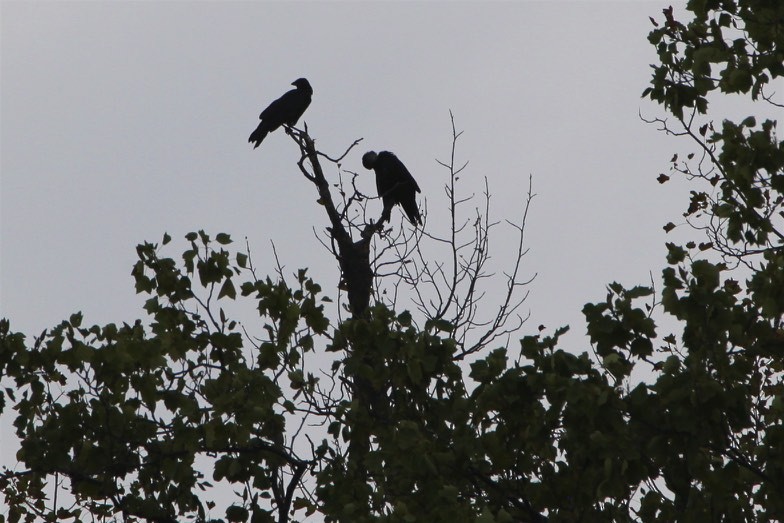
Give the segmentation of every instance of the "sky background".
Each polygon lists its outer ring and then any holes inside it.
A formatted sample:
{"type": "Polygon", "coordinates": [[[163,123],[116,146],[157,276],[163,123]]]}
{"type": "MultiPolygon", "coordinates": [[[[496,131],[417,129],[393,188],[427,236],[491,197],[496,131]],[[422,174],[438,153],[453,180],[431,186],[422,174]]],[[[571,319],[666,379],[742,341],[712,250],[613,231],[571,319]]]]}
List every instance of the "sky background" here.
{"type": "MultiPolygon", "coordinates": [[[[576,350],[584,350],[580,310],[585,302],[602,298],[607,282],[643,283],[663,265],[663,224],[678,217],[688,196],[674,184],[661,186],[655,181],[678,144],[641,121],[639,115],[658,116],[658,108],[640,98],[656,55],[646,39],[652,16],[660,18],[661,2],[368,3],[70,2],[46,3],[2,2],[2,237],[0,267],[0,316],[11,318],[13,330],[36,334],[81,309],[88,324],[131,320],[142,315],[130,275],[137,242],[159,240],[165,231],[178,240],[188,231],[228,232],[241,241],[246,235],[262,275],[273,270],[272,240],[287,270],[305,266],[333,297],[338,277],[336,265],[312,235],[327,223],[310,184],[297,172],[297,148],[283,132],[271,134],[257,151],[246,142],[261,109],[290,88],[292,80],[305,75],[316,92],[304,119],[322,151],[337,155],[360,136],[365,140],[346,160],[343,167],[361,172],[361,154],[368,149],[393,151],[405,162],[423,190],[433,231],[443,230],[447,217],[443,187],[447,175],[434,159],[448,159],[451,135],[449,109],[463,131],[457,158],[471,161],[461,181],[464,193],[481,192],[486,176],[493,196],[492,216],[518,220],[530,173],[536,195],[529,217],[524,275],[537,275],[524,311],[531,313],[530,326],[572,324],[576,350]]],[[[498,226],[493,256],[501,264],[514,230],[498,226]]],[[[375,190],[371,174],[359,180],[367,193],[375,190]]],[[[177,257],[184,243],[178,242],[168,253],[177,257]]]]}

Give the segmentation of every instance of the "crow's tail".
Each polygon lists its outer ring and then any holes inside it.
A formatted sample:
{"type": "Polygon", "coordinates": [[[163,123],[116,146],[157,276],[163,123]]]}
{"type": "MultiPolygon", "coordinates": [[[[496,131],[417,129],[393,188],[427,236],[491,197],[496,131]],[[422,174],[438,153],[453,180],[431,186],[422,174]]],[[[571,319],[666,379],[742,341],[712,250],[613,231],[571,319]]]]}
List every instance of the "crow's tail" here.
{"type": "Polygon", "coordinates": [[[261,127],[263,126],[260,123],[259,127],[250,134],[248,141],[250,143],[254,143],[254,149],[258,147],[264,139],[269,132],[261,127]]]}
{"type": "Polygon", "coordinates": [[[415,227],[418,225],[422,225],[422,221],[420,213],[418,208],[415,202],[410,202],[402,202],[401,204],[409,220],[415,227]]]}

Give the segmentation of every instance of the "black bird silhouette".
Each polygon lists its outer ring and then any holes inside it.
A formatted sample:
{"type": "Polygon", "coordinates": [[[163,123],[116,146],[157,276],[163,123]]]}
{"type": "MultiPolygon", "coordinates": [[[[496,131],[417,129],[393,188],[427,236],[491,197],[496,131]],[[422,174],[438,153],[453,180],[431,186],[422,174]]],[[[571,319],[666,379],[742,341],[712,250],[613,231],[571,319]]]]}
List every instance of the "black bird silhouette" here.
{"type": "Polygon", "coordinates": [[[421,192],[419,186],[403,163],[392,153],[387,151],[377,152],[369,151],[362,156],[362,163],[365,168],[374,170],[376,175],[376,183],[378,195],[382,200],[384,208],[381,221],[389,221],[392,207],[398,203],[403,209],[412,225],[421,225],[422,221],[415,197],[415,193],[421,192]]]}
{"type": "Polygon", "coordinates": [[[258,126],[250,135],[248,141],[254,144],[254,149],[259,146],[267,134],[277,129],[282,125],[294,126],[311,102],[313,91],[308,81],[304,78],[299,78],[292,83],[296,88],[289,91],[273,102],[265,109],[261,113],[259,117],[261,121],[258,126]]]}

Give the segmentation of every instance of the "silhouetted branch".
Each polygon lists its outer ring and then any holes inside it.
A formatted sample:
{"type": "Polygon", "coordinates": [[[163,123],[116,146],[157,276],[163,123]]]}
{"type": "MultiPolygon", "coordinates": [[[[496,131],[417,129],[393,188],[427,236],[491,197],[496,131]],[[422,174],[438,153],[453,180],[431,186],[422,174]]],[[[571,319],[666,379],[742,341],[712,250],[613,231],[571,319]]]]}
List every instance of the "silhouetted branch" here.
{"type": "Polygon", "coordinates": [[[313,139],[304,131],[293,129],[291,135],[298,145],[302,155],[298,163],[300,170],[304,176],[316,185],[319,195],[319,203],[324,206],[330,221],[329,233],[332,240],[337,245],[337,249],[331,249],[336,256],[341,268],[342,286],[347,290],[350,308],[354,317],[360,317],[369,305],[373,277],[369,255],[369,245],[372,235],[383,228],[381,222],[367,225],[362,231],[359,240],[355,242],[347,228],[348,220],[344,220],[346,210],[342,213],[338,212],[330,191],[330,187],[319,160],[319,155],[335,163],[347,154],[361,140],[356,140],[338,160],[334,160],[325,155],[320,155],[316,149],[313,139]],[[310,166],[310,171],[305,165],[306,159],[310,166]]]}
{"type": "Polygon", "coordinates": [[[449,216],[449,232],[443,236],[431,233],[426,226],[415,230],[412,237],[407,237],[402,229],[394,236],[379,234],[375,266],[377,277],[396,276],[395,280],[380,292],[390,289],[393,303],[398,299],[401,283],[409,289],[414,303],[428,321],[447,320],[451,327],[450,335],[458,344],[460,348],[455,357],[459,359],[477,352],[495,340],[518,330],[525,320],[517,311],[527,298],[527,293],[519,294],[520,288],[530,284],[535,276],[527,279],[520,279],[522,257],[526,255],[524,228],[533,194],[530,186],[521,222],[517,224],[507,221],[516,231],[518,239],[517,249],[510,268],[505,274],[507,281],[506,290],[500,303],[493,307],[494,315],[486,319],[479,319],[480,305],[487,297],[487,285],[494,275],[489,269],[491,230],[500,223],[489,220],[491,195],[487,178],[482,198],[482,206],[474,209],[470,218],[462,210],[476,199],[475,194],[459,195],[458,182],[470,162],[457,162],[457,143],[462,134],[456,127],[451,111],[452,142],[449,161],[435,161],[449,171],[449,178],[444,188],[449,216]],[[434,259],[430,251],[430,247],[446,246],[448,255],[445,260],[434,259]],[[382,272],[389,267],[391,272],[382,272]]]}

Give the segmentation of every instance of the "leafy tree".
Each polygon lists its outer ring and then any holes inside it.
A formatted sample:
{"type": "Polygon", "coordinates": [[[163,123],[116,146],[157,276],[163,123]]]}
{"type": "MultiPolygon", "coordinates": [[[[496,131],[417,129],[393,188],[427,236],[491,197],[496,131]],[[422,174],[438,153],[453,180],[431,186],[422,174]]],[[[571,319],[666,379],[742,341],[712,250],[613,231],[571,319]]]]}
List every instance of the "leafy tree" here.
{"type": "MultiPolygon", "coordinates": [[[[306,131],[290,130],[303,153],[298,167],[316,186],[330,221],[326,244],[340,262],[350,318],[330,320],[321,288],[301,269],[290,282],[281,268],[275,277],[258,278],[249,252],[234,251],[228,234],[189,233],[185,253],[177,260],[164,255],[171,239],[140,245],[133,272],[137,291],[147,295],[148,322],[87,327],[79,313],[31,341],[0,321],[0,368],[4,377],[3,414],[14,410],[21,467],[0,474],[8,521],[95,519],[130,521],[285,521],[310,517],[331,521],[776,521],[784,518],[784,368],[784,230],[784,142],[777,141],[774,120],[715,121],[707,116],[711,97],[737,93],[771,111],[781,107],[767,88],[784,73],[784,3],[756,0],[688,3],[689,21],[680,22],[669,8],[648,37],[660,56],[645,96],[663,105],[669,117],[654,119],[665,132],[691,139],[696,152],[672,161],[670,175],[686,175],[694,186],[684,218],[699,236],[683,245],[667,244],[667,262],[658,287],[609,285],[605,300],[584,306],[591,351],[577,355],[557,347],[562,328],[547,337],[544,332],[498,347],[520,324],[508,322],[515,312],[522,244],[508,282],[509,294],[490,323],[478,319],[477,286],[484,281],[490,222],[480,220],[466,258],[462,241],[452,239],[450,257],[470,263],[439,264],[424,257],[423,238],[366,220],[368,199],[347,182],[340,162],[317,151],[306,131]],[[259,334],[229,318],[221,304],[252,299],[264,324],[259,334]],[[231,506],[219,508],[211,494],[220,483],[237,494],[231,506]],[[338,168],[338,198],[333,201],[321,159],[338,168]],[[412,284],[412,311],[398,312],[397,290],[412,284]],[[423,285],[435,286],[437,299],[428,298],[423,285]],[[679,329],[667,334],[656,322],[679,329]]],[[[452,184],[453,232],[460,231],[459,201],[452,184]]],[[[448,161],[451,184],[462,168],[448,161]]]]}

